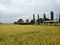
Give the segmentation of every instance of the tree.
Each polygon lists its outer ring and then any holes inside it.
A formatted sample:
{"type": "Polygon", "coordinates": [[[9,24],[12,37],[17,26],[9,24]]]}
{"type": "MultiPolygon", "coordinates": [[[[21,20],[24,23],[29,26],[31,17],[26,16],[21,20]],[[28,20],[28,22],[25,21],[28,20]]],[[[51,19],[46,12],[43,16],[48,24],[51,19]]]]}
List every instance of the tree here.
{"type": "Polygon", "coordinates": [[[42,24],[44,20],[45,19],[41,18],[38,20],[35,21],[39,21],[39,24],[42,24]]]}
{"type": "Polygon", "coordinates": [[[28,18],[26,21],[27,22],[29,22],[28,18]]]}
{"type": "Polygon", "coordinates": [[[39,21],[41,23],[43,23],[44,19],[42,18],[40,18],[39,21]]]}
{"type": "Polygon", "coordinates": [[[32,21],[29,23],[34,24],[35,23],[34,20],[30,20],[32,21]]]}
{"type": "Polygon", "coordinates": [[[54,16],[54,12],[52,10],[51,12],[51,19],[52,21],[54,17],[52,16],[54,16]]]}
{"type": "Polygon", "coordinates": [[[0,24],[2,24],[1,22],[0,24]]]}
{"type": "Polygon", "coordinates": [[[17,24],[17,22],[14,22],[14,24],[17,24]]]}

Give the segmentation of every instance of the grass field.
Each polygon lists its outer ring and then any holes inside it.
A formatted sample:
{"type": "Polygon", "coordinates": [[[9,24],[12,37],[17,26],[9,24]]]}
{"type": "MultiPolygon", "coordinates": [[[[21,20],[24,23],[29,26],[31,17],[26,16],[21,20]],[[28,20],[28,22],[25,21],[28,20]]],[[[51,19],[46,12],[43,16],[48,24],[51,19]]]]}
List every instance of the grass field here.
{"type": "Polygon", "coordinates": [[[10,25],[2,25],[1,23],[0,28],[0,45],[60,45],[60,26],[49,26],[41,25],[43,26],[39,25],[12,25],[14,24],[10,25]]]}

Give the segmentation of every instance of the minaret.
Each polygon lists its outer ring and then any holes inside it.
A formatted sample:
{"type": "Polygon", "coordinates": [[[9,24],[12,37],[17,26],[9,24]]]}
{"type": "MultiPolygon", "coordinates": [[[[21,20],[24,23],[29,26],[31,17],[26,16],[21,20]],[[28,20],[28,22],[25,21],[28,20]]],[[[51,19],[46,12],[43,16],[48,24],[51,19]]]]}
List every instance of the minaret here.
{"type": "Polygon", "coordinates": [[[39,23],[39,14],[37,14],[38,18],[38,25],[39,23]]]}
{"type": "Polygon", "coordinates": [[[60,21],[60,13],[59,15],[59,23],[60,21]]]}
{"type": "Polygon", "coordinates": [[[51,12],[51,20],[53,20],[54,16],[54,14],[52,10],[51,12]]]}
{"type": "Polygon", "coordinates": [[[33,20],[35,24],[35,14],[33,14],[33,20]]]}
{"type": "Polygon", "coordinates": [[[38,16],[38,21],[39,19],[39,14],[37,14],[38,16]]]}
{"type": "Polygon", "coordinates": [[[46,22],[46,16],[44,12],[43,17],[46,22]]]}

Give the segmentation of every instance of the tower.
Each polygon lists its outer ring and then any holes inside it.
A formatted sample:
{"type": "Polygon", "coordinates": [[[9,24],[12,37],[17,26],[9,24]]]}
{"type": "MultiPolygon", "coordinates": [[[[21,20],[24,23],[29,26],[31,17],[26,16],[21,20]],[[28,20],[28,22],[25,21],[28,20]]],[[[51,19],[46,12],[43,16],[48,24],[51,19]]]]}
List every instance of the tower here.
{"type": "Polygon", "coordinates": [[[43,17],[46,22],[46,16],[44,12],[43,17]]]}
{"type": "Polygon", "coordinates": [[[60,21],[60,13],[59,15],[59,23],[60,21]]]}
{"type": "Polygon", "coordinates": [[[39,14],[37,14],[38,18],[38,25],[39,23],[39,14]]]}
{"type": "Polygon", "coordinates": [[[54,14],[52,10],[51,12],[51,20],[53,20],[54,16],[54,14]]]}
{"type": "Polygon", "coordinates": [[[35,14],[33,14],[33,21],[35,24],[35,14]]]}

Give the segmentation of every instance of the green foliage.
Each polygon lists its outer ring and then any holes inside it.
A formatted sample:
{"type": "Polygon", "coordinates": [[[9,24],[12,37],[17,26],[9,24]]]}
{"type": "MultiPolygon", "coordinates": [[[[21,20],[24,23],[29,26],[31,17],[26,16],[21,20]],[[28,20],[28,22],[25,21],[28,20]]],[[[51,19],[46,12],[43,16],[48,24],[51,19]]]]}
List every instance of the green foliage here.
{"type": "Polygon", "coordinates": [[[26,22],[29,22],[28,18],[27,20],[26,18],[26,22]]]}
{"type": "Polygon", "coordinates": [[[42,18],[38,19],[40,20],[36,20],[40,22],[38,23],[43,23],[44,19],[42,18]]]}
{"type": "Polygon", "coordinates": [[[14,22],[14,24],[17,24],[17,22],[14,22]]]}
{"type": "Polygon", "coordinates": [[[33,20],[32,19],[30,23],[32,24],[35,24],[35,21],[33,20]]]}

